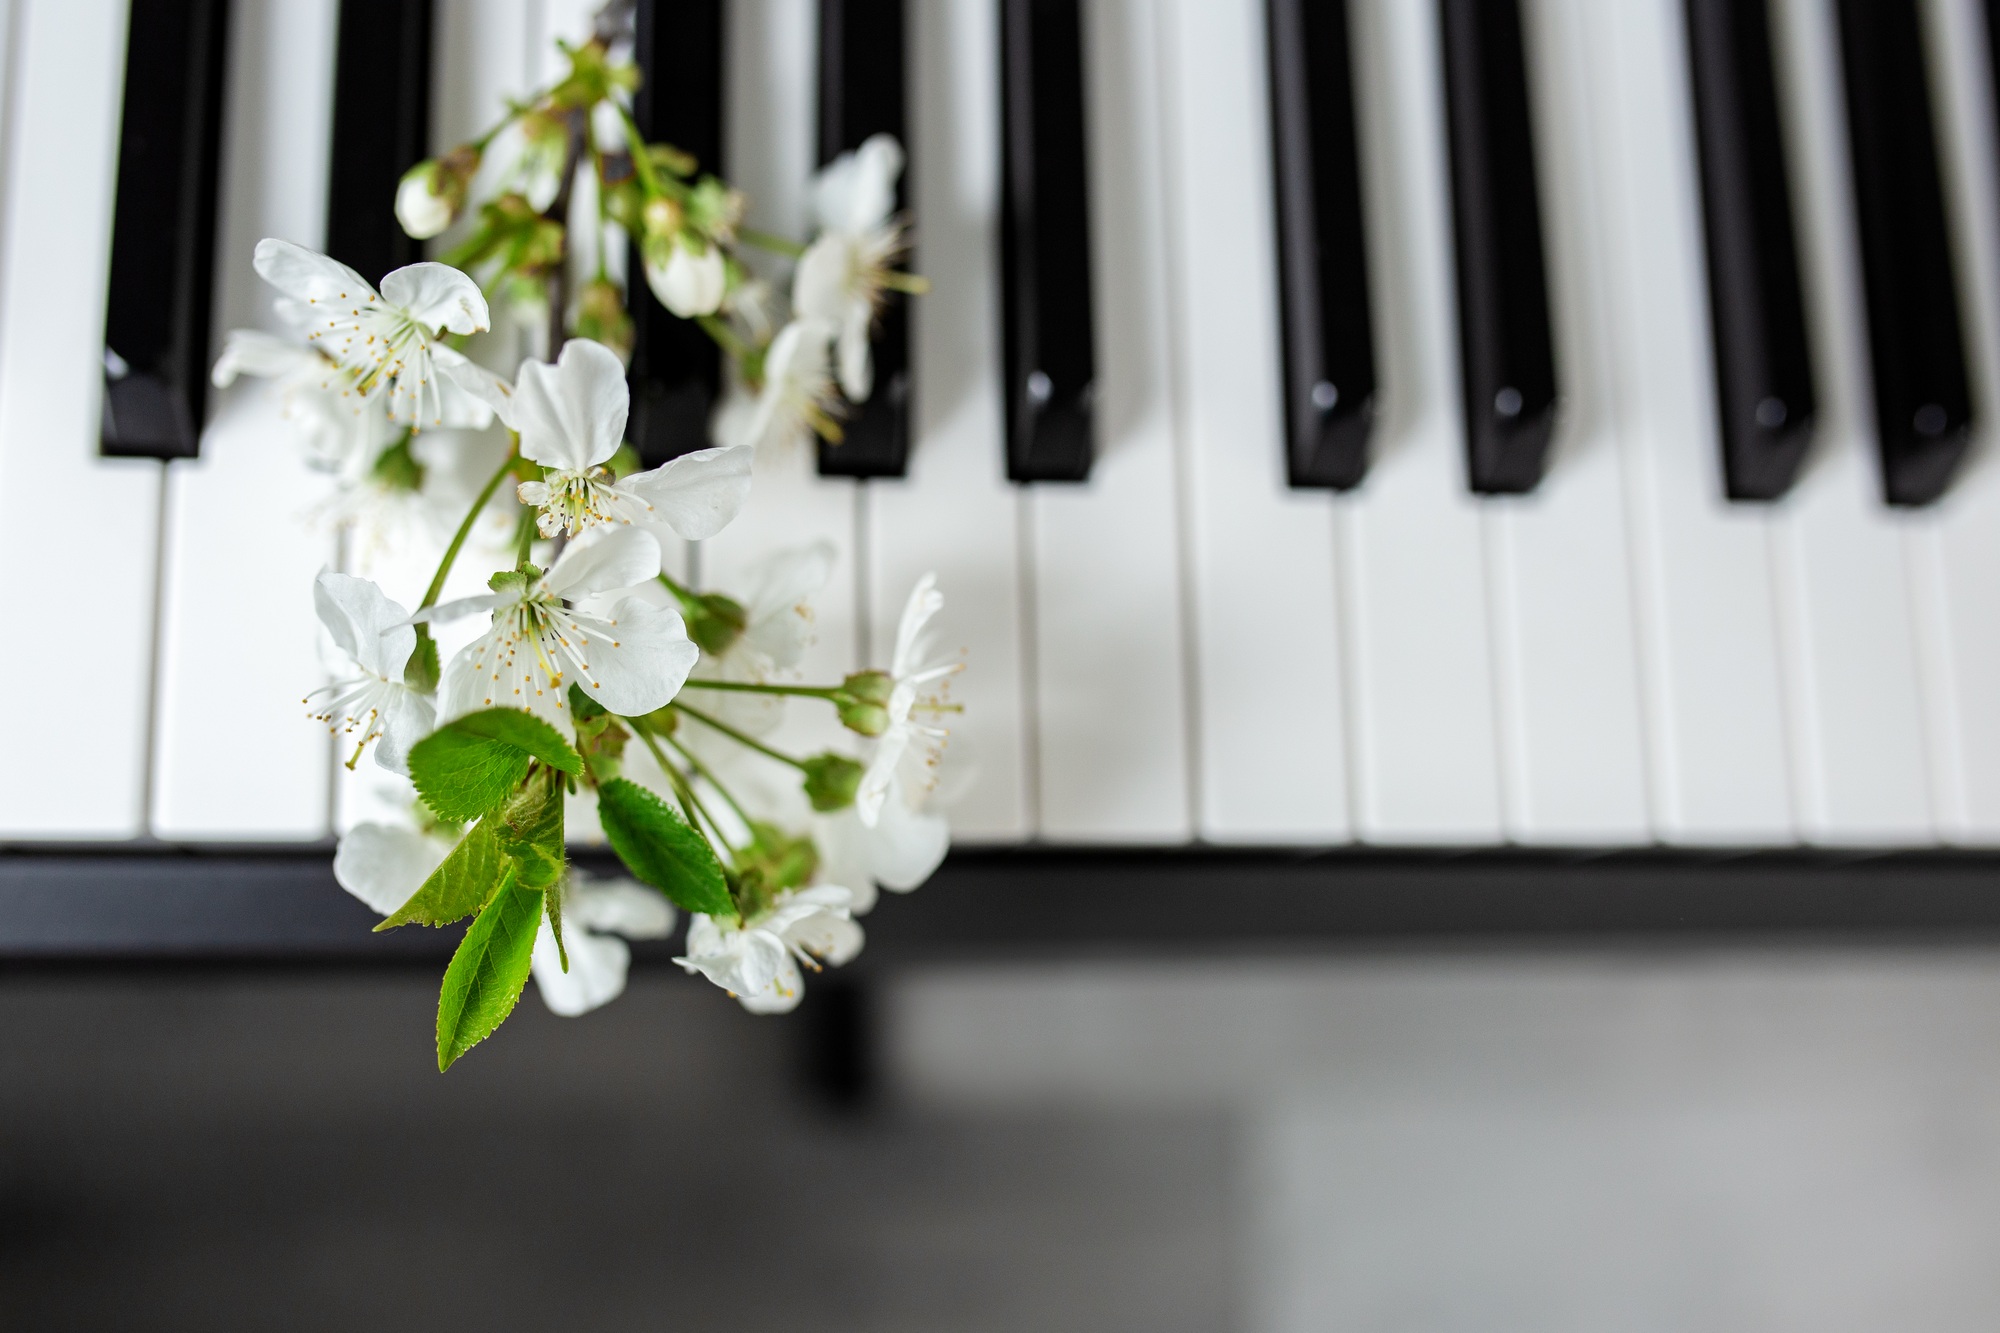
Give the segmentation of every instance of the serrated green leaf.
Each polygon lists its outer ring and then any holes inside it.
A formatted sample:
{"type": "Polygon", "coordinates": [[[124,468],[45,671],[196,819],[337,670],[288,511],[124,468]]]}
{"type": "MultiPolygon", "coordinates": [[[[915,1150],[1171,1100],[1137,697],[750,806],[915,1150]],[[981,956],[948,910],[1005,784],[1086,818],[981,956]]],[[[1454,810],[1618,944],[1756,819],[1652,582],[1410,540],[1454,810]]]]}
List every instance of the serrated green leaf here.
{"type": "Polygon", "coordinates": [[[414,745],[407,760],[411,778],[425,804],[442,819],[470,820],[487,814],[501,804],[526,775],[532,759],[525,751],[507,744],[446,727],[414,745]]]}
{"type": "Polygon", "coordinates": [[[529,712],[510,708],[494,708],[466,715],[451,722],[448,729],[510,745],[573,777],[582,775],[583,767],[580,756],[551,724],[529,712]]]}
{"type": "Polygon", "coordinates": [[[545,888],[561,876],[565,860],[563,784],[554,770],[540,769],[490,817],[502,851],[518,863],[518,879],[525,887],[545,888]]]}
{"type": "Polygon", "coordinates": [[[650,791],[622,777],[604,784],[599,793],[599,818],[612,848],[636,878],[661,890],[668,898],[686,910],[711,915],[730,915],[734,912],[722,866],[709,842],[676,811],[650,791]]]}
{"type": "Polygon", "coordinates": [[[493,821],[487,820],[472,827],[404,905],[375,927],[377,932],[410,923],[438,926],[448,925],[482,909],[493,895],[505,872],[506,862],[493,821]]]}
{"type": "Polygon", "coordinates": [[[492,1033],[511,1014],[529,974],[533,948],[543,909],[544,892],[518,886],[510,872],[473,923],[450,962],[441,988],[437,1022],[437,1044],[440,1073],[446,1070],[471,1047],[492,1033]]]}
{"type": "Polygon", "coordinates": [[[519,785],[534,758],[574,777],[583,773],[582,759],[554,728],[541,719],[521,710],[496,708],[458,718],[413,746],[408,760],[412,780],[427,805],[441,818],[466,820],[482,816],[498,807],[519,785]]]}

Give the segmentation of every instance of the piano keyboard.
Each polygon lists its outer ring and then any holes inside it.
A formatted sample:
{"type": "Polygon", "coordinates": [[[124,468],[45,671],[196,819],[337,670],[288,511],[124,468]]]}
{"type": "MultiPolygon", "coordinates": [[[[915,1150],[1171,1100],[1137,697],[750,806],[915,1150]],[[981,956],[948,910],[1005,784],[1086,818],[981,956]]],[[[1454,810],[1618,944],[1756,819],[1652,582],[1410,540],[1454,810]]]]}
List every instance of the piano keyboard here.
{"type": "MultiPolygon", "coordinates": [[[[2000,843],[2000,142],[1989,6],[1970,0],[707,0],[674,6],[676,43],[641,3],[640,52],[658,76],[637,110],[652,132],[710,157],[750,194],[755,226],[802,232],[812,170],[880,128],[902,131],[917,267],[933,286],[886,327],[854,447],[760,458],[750,508],[724,535],[671,558],[712,586],[740,589],[775,548],[826,539],[840,551],[804,673],[821,680],[886,657],[901,596],[928,569],[947,592],[943,632],[970,655],[941,797],[964,843],[1873,846],[2000,843]]],[[[0,838],[311,842],[360,816],[369,797],[296,702],[323,675],[307,587],[318,569],[365,558],[306,517],[325,502],[264,385],[198,390],[227,330],[271,323],[249,251],[266,234],[397,264],[395,234],[351,222],[395,156],[464,141],[553,69],[553,39],[586,37],[597,0],[0,0],[0,498],[32,586],[0,672],[10,762],[0,772],[0,838]],[[212,193],[160,210],[117,198],[128,95],[197,158],[206,86],[139,90],[126,75],[127,37],[171,10],[225,22],[212,193]],[[206,416],[197,449],[134,432],[117,406],[143,389],[206,416]],[[157,358],[106,357],[142,295],[187,290],[211,299],[174,298],[157,358]]],[[[692,448],[717,388],[715,363],[670,320],[640,319],[634,440],[654,460],[692,448]]],[[[830,721],[795,709],[788,744],[838,743],[830,721]]],[[[204,178],[191,158],[161,178],[183,192],[204,178]]]]}

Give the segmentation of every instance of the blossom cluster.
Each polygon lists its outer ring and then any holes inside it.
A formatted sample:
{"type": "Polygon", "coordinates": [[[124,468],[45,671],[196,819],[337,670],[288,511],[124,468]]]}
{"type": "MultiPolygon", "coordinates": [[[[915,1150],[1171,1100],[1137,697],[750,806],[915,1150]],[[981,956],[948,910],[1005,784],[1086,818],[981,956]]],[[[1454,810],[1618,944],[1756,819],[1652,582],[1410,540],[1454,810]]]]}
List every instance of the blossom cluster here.
{"type": "Polygon", "coordinates": [[[623,991],[631,939],[666,937],[688,917],[679,963],[763,1014],[797,1006],[807,972],[853,959],[879,886],[906,892],[927,880],[949,846],[944,817],[928,809],[958,660],[931,652],[931,626],[943,602],[932,578],[921,579],[903,613],[889,666],[817,684],[799,676],[812,640],[812,605],[836,558],[827,544],[770,553],[756,586],[741,598],[676,580],[667,555],[721,533],[751,499],[753,459],[811,429],[836,440],[841,411],[870,394],[869,334],[885,291],[920,291],[921,281],[898,271],[902,225],[892,217],[901,148],[884,137],[833,163],[814,182],[819,234],[799,247],[748,230],[744,198],[670,145],[643,143],[628,109],[637,76],[604,32],[569,55],[570,71],[479,140],[411,169],[395,203],[406,231],[426,239],[470,218],[469,233],[441,256],[370,281],[334,259],[280,239],[258,244],[255,269],[276,291],[279,332],[235,331],[213,371],[218,386],[247,374],[274,380],[307,462],[336,478],[329,513],[350,533],[348,569],[321,571],[312,592],[336,671],[305,700],[312,716],[339,735],[349,770],[368,759],[401,796],[397,816],[356,823],[339,842],[335,876],[390,927],[469,922],[439,994],[438,1053],[442,1070],[506,1019],[531,974],[551,1011],[581,1015],[623,991]],[[627,444],[629,299],[601,264],[569,303],[568,238],[559,206],[586,165],[597,177],[601,227],[630,235],[644,259],[645,294],[710,331],[734,364],[736,390],[710,424],[715,444],[647,469],[627,444]],[[550,354],[497,373],[492,301],[546,302],[550,354]],[[851,744],[804,756],[773,741],[787,707],[830,708],[851,744]],[[736,256],[751,237],[795,259],[789,316],[736,256]],[[569,846],[600,835],[630,878],[597,878],[571,864],[569,846]],[[385,584],[436,554],[422,594],[398,601],[385,584]],[[475,208],[475,180],[505,140],[510,158],[475,208]]]}

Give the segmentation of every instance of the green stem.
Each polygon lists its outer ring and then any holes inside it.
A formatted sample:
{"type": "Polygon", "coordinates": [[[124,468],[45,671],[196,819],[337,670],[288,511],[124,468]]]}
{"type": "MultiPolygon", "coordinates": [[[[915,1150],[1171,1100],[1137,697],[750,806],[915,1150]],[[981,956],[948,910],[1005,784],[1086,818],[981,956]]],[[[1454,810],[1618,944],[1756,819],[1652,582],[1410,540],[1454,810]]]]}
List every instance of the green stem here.
{"type": "Polygon", "coordinates": [[[758,682],[742,682],[696,679],[688,679],[683,687],[722,691],[754,693],[817,698],[833,700],[842,694],[841,688],[836,686],[825,687],[774,684],[758,682]]]}
{"type": "Polygon", "coordinates": [[[750,228],[738,227],[736,233],[738,239],[746,244],[793,258],[802,257],[808,247],[804,244],[773,234],[750,228]]]}
{"type": "Polygon", "coordinates": [[[690,825],[699,829],[700,822],[692,790],[678,770],[667,758],[647,731],[641,727],[635,726],[633,730],[647,747],[672,786],[690,825]]]}
{"type": "Polygon", "coordinates": [[[744,745],[768,757],[803,771],[807,768],[803,762],[774,749],[719,720],[676,701],[671,705],[675,710],[744,745]]]}
{"type": "Polygon", "coordinates": [[[700,597],[663,572],[656,576],[659,581],[691,615],[697,613],[702,609],[700,597]]]}
{"type": "Polygon", "coordinates": [[[669,193],[663,185],[653,164],[648,146],[630,110],[622,104],[617,104],[635,169],[648,193],[663,196],[669,193]]]}
{"type": "Polygon", "coordinates": [[[668,744],[687,761],[693,771],[710,783],[746,827],[751,825],[753,821],[744,808],[708,766],[703,763],[694,753],[670,735],[666,739],[668,744]]]}
{"type": "Polygon", "coordinates": [[[741,361],[750,356],[750,349],[723,320],[714,315],[696,316],[696,323],[733,359],[741,361]]]}
{"type": "Polygon", "coordinates": [[[532,545],[538,531],[536,510],[524,509],[517,524],[516,544],[517,568],[529,563],[532,553],[532,545]]]}
{"type": "Polygon", "coordinates": [[[514,448],[510,448],[508,455],[478,495],[452,538],[420,605],[419,610],[435,605],[440,597],[449,573],[477,518],[491,499],[504,479],[512,470],[515,458],[514,448]]]}

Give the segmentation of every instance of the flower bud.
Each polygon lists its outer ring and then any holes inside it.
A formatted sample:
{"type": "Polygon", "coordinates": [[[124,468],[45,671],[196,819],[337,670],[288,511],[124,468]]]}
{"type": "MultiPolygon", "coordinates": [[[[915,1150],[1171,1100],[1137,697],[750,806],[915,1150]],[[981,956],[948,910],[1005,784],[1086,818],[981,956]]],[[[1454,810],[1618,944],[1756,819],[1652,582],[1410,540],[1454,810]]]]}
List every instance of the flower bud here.
{"type": "Polygon", "coordinates": [[[804,779],[803,788],[815,811],[824,813],[840,810],[852,805],[865,770],[861,764],[850,758],[833,752],[828,752],[803,760],[804,779]]]}
{"type": "Polygon", "coordinates": [[[465,203],[471,178],[479,166],[480,154],[476,148],[466,144],[439,159],[428,159],[410,168],[400,180],[395,202],[395,213],[405,232],[414,239],[428,239],[441,233],[457,218],[465,203]]]}
{"type": "Polygon", "coordinates": [[[697,251],[689,248],[689,238],[684,236],[670,246],[664,264],[654,262],[657,247],[647,247],[645,267],[649,287],[664,306],[677,316],[691,318],[714,314],[720,307],[726,288],[726,267],[720,249],[705,244],[697,251]]]}
{"type": "Polygon", "coordinates": [[[674,200],[656,196],[647,202],[643,211],[644,228],[648,237],[659,240],[671,239],[679,232],[683,219],[682,210],[674,200]]]}
{"type": "Polygon", "coordinates": [[[848,675],[844,680],[841,687],[842,691],[858,700],[886,705],[893,695],[895,684],[894,678],[888,673],[878,670],[868,670],[848,675]]]}
{"type": "Polygon", "coordinates": [[[747,613],[741,604],[722,594],[709,594],[697,598],[690,604],[684,606],[689,637],[706,653],[712,656],[721,656],[740,638],[747,625],[747,613]]]}

